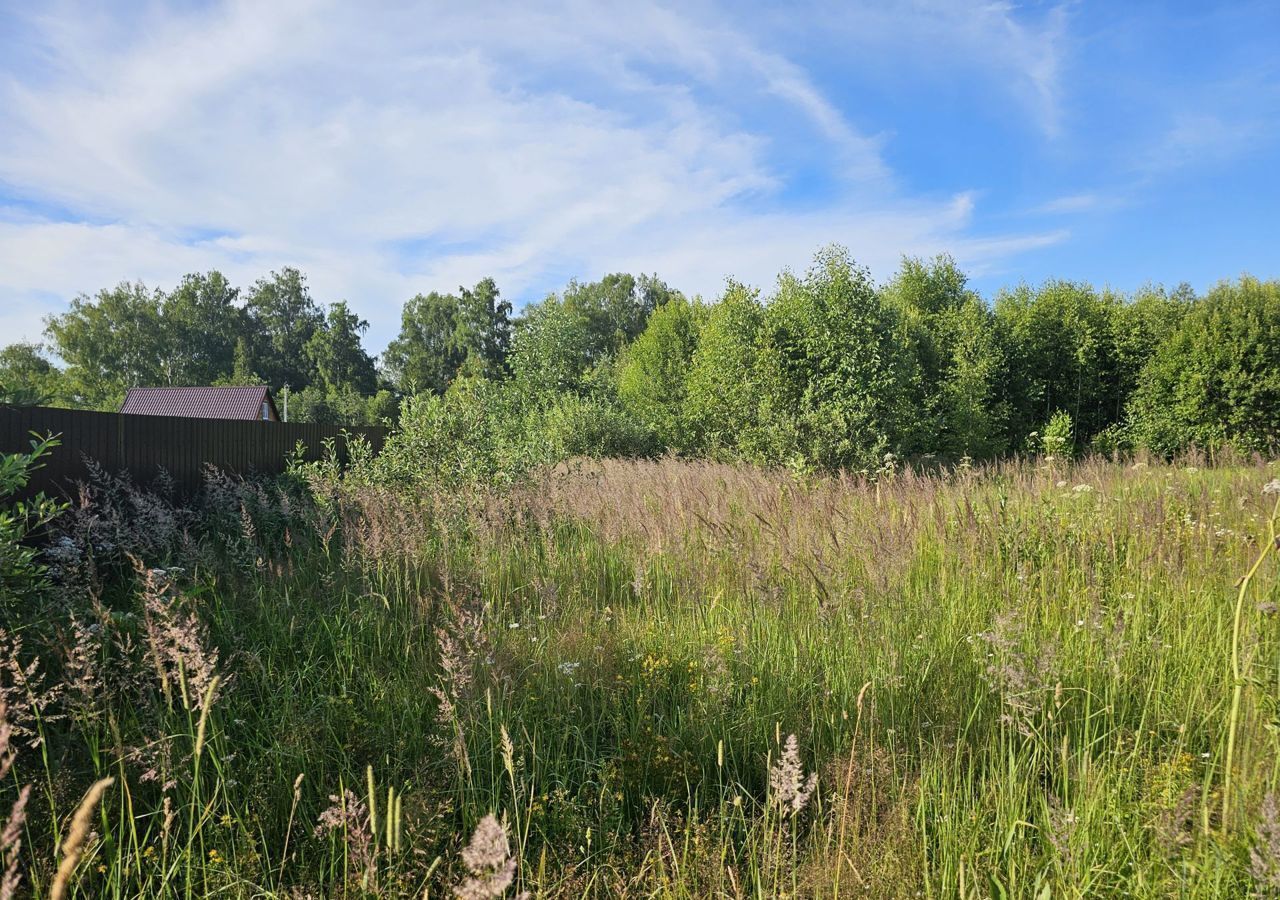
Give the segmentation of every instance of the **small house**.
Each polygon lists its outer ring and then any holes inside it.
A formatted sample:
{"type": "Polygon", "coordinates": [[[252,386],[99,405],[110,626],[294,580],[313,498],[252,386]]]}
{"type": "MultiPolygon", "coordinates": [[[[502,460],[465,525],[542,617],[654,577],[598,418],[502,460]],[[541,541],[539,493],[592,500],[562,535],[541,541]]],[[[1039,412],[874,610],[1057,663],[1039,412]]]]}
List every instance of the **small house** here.
{"type": "Polygon", "coordinates": [[[252,421],[256,420],[276,422],[281,421],[268,386],[229,386],[225,387],[147,387],[130,389],[120,410],[122,414],[165,416],[252,421]]]}

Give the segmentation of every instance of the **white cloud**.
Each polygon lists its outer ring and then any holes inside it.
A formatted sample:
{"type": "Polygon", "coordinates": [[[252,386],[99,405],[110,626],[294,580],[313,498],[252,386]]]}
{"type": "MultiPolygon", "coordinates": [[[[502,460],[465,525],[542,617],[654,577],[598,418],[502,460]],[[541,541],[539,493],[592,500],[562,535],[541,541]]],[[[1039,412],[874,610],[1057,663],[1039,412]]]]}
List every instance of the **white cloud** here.
{"type": "Polygon", "coordinates": [[[1054,214],[1077,213],[1090,211],[1096,209],[1105,201],[1095,193],[1077,193],[1054,198],[1037,207],[1036,211],[1041,213],[1054,214]]]}
{"type": "Polygon", "coordinates": [[[1133,203],[1133,198],[1122,187],[1103,190],[1078,192],[1056,196],[1033,208],[1030,213],[1046,215],[1076,215],[1097,213],[1119,209],[1133,203]]]}
{"type": "Polygon", "coordinates": [[[75,294],[135,278],[166,286],[188,271],[220,268],[241,285],[283,264],[301,267],[322,299],[346,298],[373,323],[373,346],[393,335],[401,302],[417,290],[446,289],[492,274],[509,297],[545,290],[569,272],[589,277],[615,269],[654,271],[691,292],[714,293],[727,273],[766,285],[782,265],[803,266],[816,246],[835,239],[876,268],[892,266],[900,253],[949,250],[977,265],[1063,235],[974,238],[972,199],[903,197],[882,155],[881,138],[862,132],[795,61],[743,29],[730,13],[627,4],[450,6],[428,13],[402,6],[353,7],[316,0],[256,4],[240,1],[191,12],[163,13],[150,6],[117,20],[78,7],[53,7],[29,23],[43,39],[41,71],[9,71],[0,86],[0,177],[28,206],[0,211],[0,325],[12,335],[38,336],[39,318],[75,294]],[[838,176],[834,194],[808,209],[784,211],[785,178],[773,161],[780,137],[770,130],[778,116],[807,124],[810,134],[785,136],[821,146],[838,176]]]}
{"type": "MultiPolygon", "coordinates": [[[[989,95],[993,105],[1003,96],[1025,112],[1043,134],[1054,139],[1063,134],[1063,82],[1069,54],[1070,2],[1051,2],[1037,8],[1004,0],[887,0],[883,2],[850,4],[841,0],[826,0],[820,13],[819,46],[838,46],[854,61],[866,56],[877,66],[928,74],[944,85],[954,84],[959,76],[981,75],[996,87],[989,95]]],[[[787,6],[785,15],[792,18],[792,7],[787,6]]],[[[808,17],[802,14],[793,17],[804,22],[808,17]]],[[[813,40],[808,35],[796,41],[813,40]]]]}
{"type": "Polygon", "coordinates": [[[1181,110],[1175,114],[1167,131],[1138,158],[1138,168],[1151,176],[1198,164],[1221,164],[1242,154],[1274,136],[1273,125],[1269,117],[1257,117],[1256,111],[1231,117],[1215,111],[1181,110]]]}

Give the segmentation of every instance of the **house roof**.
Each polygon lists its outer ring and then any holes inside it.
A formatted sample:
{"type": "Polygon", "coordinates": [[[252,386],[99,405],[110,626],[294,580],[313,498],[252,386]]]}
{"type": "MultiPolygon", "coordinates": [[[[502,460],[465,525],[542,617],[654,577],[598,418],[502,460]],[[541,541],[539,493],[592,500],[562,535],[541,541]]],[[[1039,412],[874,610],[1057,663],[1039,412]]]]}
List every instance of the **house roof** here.
{"type": "Polygon", "coordinates": [[[134,388],[129,390],[120,411],[126,414],[241,420],[260,420],[262,404],[267,401],[274,413],[275,405],[267,386],[246,386],[242,387],[156,387],[134,388]]]}

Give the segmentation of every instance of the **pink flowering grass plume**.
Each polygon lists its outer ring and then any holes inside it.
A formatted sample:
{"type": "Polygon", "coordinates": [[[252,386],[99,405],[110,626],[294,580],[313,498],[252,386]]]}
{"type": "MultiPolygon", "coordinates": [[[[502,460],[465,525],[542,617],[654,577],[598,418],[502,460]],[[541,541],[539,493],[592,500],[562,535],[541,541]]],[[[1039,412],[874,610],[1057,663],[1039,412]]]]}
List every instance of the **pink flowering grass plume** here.
{"type": "Polygon", "coordinates": [[[154,670],[167,703],[171,702],[175,685],[180,689],[183,707],[200,709],[206,697],[213,703],[218,699],[217,691],[209,692],[209,688],[219,681],[225,685],[229,679],[218,677],[219,655],[217,649],[210,646],[205,627],[194,613],[183,609],[182,600],[169,574],[163,569],[146,569],[135,559],[135,567],[143,579],[143,616],[147,645],[146,655],[154,670]]]}
{"type": "MultiPolygon", "coordinates": [[[[469,844],[461,853],[462,860],[469,874],[454,890],[454,895],[462,900],[492,900],[503,896],[514,881],[518,862],[511,852],[505,827],[490,813],[479,822],[469,844]]],[[[523,893],[517,900],[528,896],[523,893]]]]}
{"type": "Polygon", "coordinates": [[[63,647],[63,680],[67,693],[67,706],[79,720],[87,722],[97,720],[107,698],[105,681],[100,664],[102,649],[101,625],[86,624],[72,614],[69,621],[72,640],[63,647]]]}
{"type": "Polygon", "coordinates": [[[349,788],[340,795],[330,795],[330,806],[320,814],[314,833],[318,837],[333,834],[338,836],[343,840],[348,857],[354,869],[362,873],[366,881],[371,872],[374,860],[374,839],[371,831],[369,808],[349,788]]]}
{"type": "MultiPolygon", "coordinates": [[[[0,900],[10,900],[15,896],[20,881],[19,862],[28,800],[32,789],[29,784],[21,788],[0,833],[0,900]]],[[[9,773],[16,757],[16,749],[12,744],[14,731],[9,721],[7,706],[0,698],[0,781],[4,780],[9,773]]]]}
{"type": "Polygon", "coordinates": [[[19,634],[11,634],[0,627],[0,701],[7,711],[6,723],[11,739],[17,739],[33,750],[44,742],[43,726],[64,718],[64,714],[55,712],[64,693],[64,684],[48,683],[39,657],[34,655],[25,661],[23,641],[19,634]]]}
{"type": "Polygon", "coordinates": [[[769,769],[769,791],[770,801],[785,815],[797,815],[803,811],[816,788],[817,780],[817,772],[811,772],[806,778],[799,758],[798,741],[795,735],[791,734],[786,738],[781,756],[769,769]]]}

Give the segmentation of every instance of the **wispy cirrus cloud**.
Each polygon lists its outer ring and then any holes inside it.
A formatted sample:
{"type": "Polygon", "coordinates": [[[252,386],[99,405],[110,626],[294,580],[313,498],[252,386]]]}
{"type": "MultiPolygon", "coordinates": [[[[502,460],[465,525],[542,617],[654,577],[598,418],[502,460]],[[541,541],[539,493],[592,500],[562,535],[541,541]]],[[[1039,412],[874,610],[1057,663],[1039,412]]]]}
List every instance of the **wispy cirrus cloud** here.
{"type": "MultiPolygon", "coordinates": [[[[770,35],[766,19],[718,7],[580,3],[446,6],[429,12],[392,3],[355,7],[320,0],[286,0],[268,5],[234,2],[171,9],[150,5],[119,11],[64,3],[11,12],[21,22],[22,48],[0,64],[0,277],[6,328],[34,338],[40,314],[60,308],[68,296],[133,277],[168,285],[187,271],[218,267],[242,283],[281,265],[299,265],[324,299],[346,298],[374,324],[374,344],[391,337],[402,301],[416,291],[450,287],[493,274],[510,296],[529,298],[575,274],[590,277],[615,269],[656,270],[690,292],[715,293],[726,274],[766,284],[783,265],[802,266],[816,246],[836,239],[884,271],[903,253],[949,250],[976,267],[1065,238],[1062,231],[982,229],[967,188],[912,194],[886,159],[887,124],[811,75],[806,57],[770,35]],[[798,205],[787,200],[800,174],[786,162],[796,146],[811,147],[832,187],[798,205]]],[[[1010,7],[974,7],[983,34],[1001,34],[1007,44],[1044,47],[1055,13],[1029,31],[1010,7]]],[[[1026,49],[1007,54],[1040,101],[1043,128],[1054,117],[1057,69],[1026,49]]],[[[876,19],[886,43],[908,43],[920,17],[959,23],[960,15],[913,4],[897,20],[876,19]]],[[[855,15],[881,16],[868,5],[855,15]]]]}

